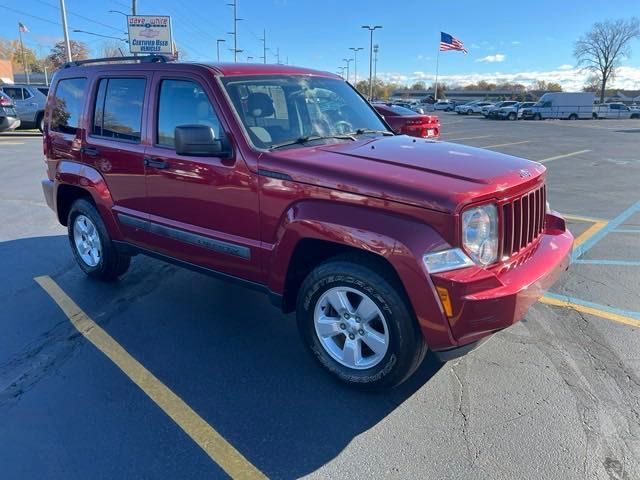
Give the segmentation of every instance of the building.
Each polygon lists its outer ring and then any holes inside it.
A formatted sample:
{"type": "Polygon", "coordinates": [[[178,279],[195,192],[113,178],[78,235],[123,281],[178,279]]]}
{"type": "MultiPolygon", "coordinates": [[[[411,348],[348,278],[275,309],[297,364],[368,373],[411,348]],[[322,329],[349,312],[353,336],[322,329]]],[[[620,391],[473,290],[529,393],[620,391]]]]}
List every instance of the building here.
{"type": "Polygon", "coordinates": [[[640,104],[640,90],[617,90],[616,93],[606,98],[606,102],[621,102],[627,104],[640,104]]]}

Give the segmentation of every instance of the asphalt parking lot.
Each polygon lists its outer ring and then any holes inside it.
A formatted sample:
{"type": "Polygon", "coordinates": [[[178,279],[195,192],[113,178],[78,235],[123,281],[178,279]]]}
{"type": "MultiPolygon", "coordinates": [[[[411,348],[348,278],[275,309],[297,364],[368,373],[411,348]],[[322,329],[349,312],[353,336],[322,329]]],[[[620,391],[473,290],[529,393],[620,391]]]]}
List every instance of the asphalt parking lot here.
{"type": "Polygon", "coordinates": [[[114,285],[88,281],[74,263],[65,232],[44,203],[39,181],[45,175],[40,135],[20,131],[0,136],[0,479],[201,478],[249,477],[290,478],[576,479],[640,479],[640,331],[640,120],[498,122],[441,112],[442,140],[482,147],[543,162],[548,169],[548,195],[552,208],[564,213],[577,240],[573,265],[542,301],[533,306],[524,321],[500,333],[475,352],[453,362],[440,365],[430,354],[412,381],[387,394],[362,394],[335,383],[314,363],[299,341],[293,316],[282,316],[263,295],[142,256],[134,257],[130,272],[114,285]],[[88,325],[83,336],[75,327],[88,325]]]}

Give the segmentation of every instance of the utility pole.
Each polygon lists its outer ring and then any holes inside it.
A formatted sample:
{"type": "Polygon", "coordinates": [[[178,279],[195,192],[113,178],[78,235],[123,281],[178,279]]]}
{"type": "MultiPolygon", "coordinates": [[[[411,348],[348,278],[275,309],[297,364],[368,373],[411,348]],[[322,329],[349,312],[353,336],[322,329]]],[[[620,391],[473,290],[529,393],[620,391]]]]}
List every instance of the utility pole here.
{"type": "Polygon", "coordinates": [[[353,61],[353,59],[346,59],[346,58],[342,60],[346,63],[347,76],[346,77],[347,82],[349,82],[349,66],[351,61],[353,61]]]}
{"type": "MultiPolygon", "coordinates": [[[[132,15],[135,16],[137,15],[137,0],[132,0],[132,5],[131,7],[132,15]]],[[[138,54],[137,53],[133,53],[133,57],[138,56],[138,54]]]]}
{"type": "Polygon", "coordinates": [[[238,38],[237,27],[237,22],[243,19],[237,17],[237,0],[233,0],[231,3],[226,4],[233,7],[233,32],[229,32],[230,35],[233,35],[234,39],[234,46],[233,50],[234,56],[234,62],[237,62],[237,54],[243,50],[238,49],[238,43],[237,36],[238,38]]]}
{"type": "Polygon", "coordinates": [[[276,52],[276,56],[277,64],[280,64],[280,60],[279,47],[278,47],[276,52]]]}
{"type": "Polygon", "coordinates": [[[27,84],[30,84],[29,72],[24,48],[23,43],[22,34],[23,30],[28,31],[24,25],[20,21],[18,25],[19,34],[19,38],[22,58],[23,63],[23,67],[25,74],[27,84]]]}
{"type": "Polygon", "coordinates": [[[261,57],[265,65],[267,62],[267,56],[266,51],[267,53],[266,38],[266,29],[263,29],[263,36],[261,40],[262,40],[263,44],[263,56],[261,57]]]}
{"type": "Polygon", "coordinates": [[[357,83],[357,52],[364,49],[361,47],[350,47],[349,49],[354,51],[354,87],[357,83]]]}
{"type": "Polygon", "coordinates": [[[217,39],[216,42],[217,57],[217,61],[220,62],[220,44],[226,42],[226,40],[224,39],[217,39]]]}
{"type": "Polygon", "coordinates": [[[361,27],[370,31],[370,41],[369,76],[369,100],[373,99],[372,98],[373,92],[373,78],[372,74],[373,70],[373,33],[376,29],[380,29],[383,27],[379,25],[373,26],[365,25],[361,27]]]}
{"type": "Polygon", "coordinates": [[[72,55],[70,42],[68,33],[66,13],[65,5],[64,0],[60,0],[60,6],[64,39],[66,49],[66,53],[67,61],[72,62],[72,55]]]}

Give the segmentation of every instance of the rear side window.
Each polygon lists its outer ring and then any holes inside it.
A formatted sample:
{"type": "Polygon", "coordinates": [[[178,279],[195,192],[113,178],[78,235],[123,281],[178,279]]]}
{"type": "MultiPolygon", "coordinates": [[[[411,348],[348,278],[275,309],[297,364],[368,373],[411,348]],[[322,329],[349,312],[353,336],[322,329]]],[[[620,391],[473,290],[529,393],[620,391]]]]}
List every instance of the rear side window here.
{"type": "Polygon", "coordinates": [[[84,94],[86,83],[86,78],[74,78],[70,79],[63,79],[58,83],[55,94],[53,110],[51,120],[51,130],[64,133],[75,134],[80,125],[80,118],[82,113],[84,94]]]}
{"type": "Polygon", "coordinates": [[[48,87],[39,87],[38,89],[44,96],[48,95],[49,89],[48,87]]]}
{"type": "Polygon", "coordinates": [[[131,78],[103,78],[99,82],[94,111],[92,133],[94,135],[121,140],[139,142],[141,138],[142,110],[146,83],[145,79],[131,78]]]}
{"type": "Polygon", "coordinates": [[[22,88],[14,87],[3,87],[4,94],[5,93],[15,101],[18,100],[23,100],[23,90],[22,88]]]}
{"type": "Polygon", "coordinates": [[[206,125],[212,127],[216,138],[220,138],[220,124],[217,116],[207,96],[200,86],[193,81],[172,79],[161,81],[158,109],[157,126],[157,144],[169,147],[174,147],[174,131],[177,126],[193,124],[206,125]]]}

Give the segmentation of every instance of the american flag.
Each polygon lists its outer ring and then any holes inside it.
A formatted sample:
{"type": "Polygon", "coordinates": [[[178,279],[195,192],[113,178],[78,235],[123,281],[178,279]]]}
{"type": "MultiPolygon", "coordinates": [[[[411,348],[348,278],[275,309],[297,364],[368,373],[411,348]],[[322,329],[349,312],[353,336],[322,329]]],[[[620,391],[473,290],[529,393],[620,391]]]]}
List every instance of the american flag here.
{"type": "Polygon", "coordinates": [[[25,33],[29,32],[29,31],[25,25],[21,22],[19,22],[19,30],[21,33],[25,33]]]}
{"type": "Polygon", "coordinates": [[[464,47],[462,42],[451,35],[445,32],[441,32],[440,51],[444,51],[455,50],[464,52],[466,55],[468,52],[464,47]]]}

